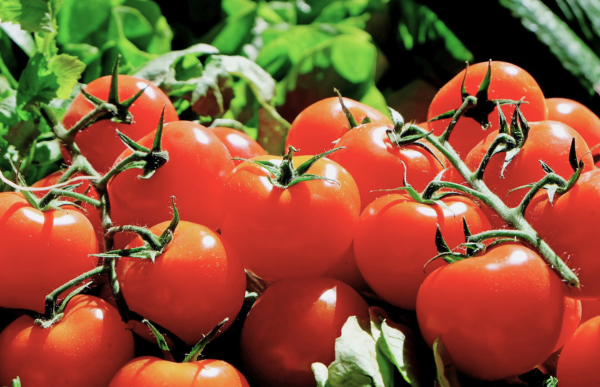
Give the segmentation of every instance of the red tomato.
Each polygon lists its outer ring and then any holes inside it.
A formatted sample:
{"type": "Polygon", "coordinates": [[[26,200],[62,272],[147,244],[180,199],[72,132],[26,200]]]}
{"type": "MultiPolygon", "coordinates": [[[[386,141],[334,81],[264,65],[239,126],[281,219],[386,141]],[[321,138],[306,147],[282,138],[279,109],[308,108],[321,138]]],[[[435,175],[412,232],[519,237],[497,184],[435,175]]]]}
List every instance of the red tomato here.
{"type": "Polygon", "coordinates": [[[221,360],[203,360],[186,363],[176,363],[149,356],[133,359],[117,372],[108,386],[113,387],[161,387],[165,386],[178,387],[250,387],[245,378],[236,368],[221,360]]]}
{"type": "MultiPolygon", "coordinates": [[[[81,203],[80,205],[85,211],[84,213],[92,225],[95,231],[100,251],[104,251],[104,233],[102,225],[100,211],[95,207],[86,203],[81,203]]],[[[58,171],[38,181],[31,186],[34,187],[45,187],[55,185],[58,181],[64,172],[65,171],[58,171]]],[[[82,184],[73,192],[84,194],[91,186],[89,180],[80,180],[73,183],[76,184],[82,184]]],[[[88,192],[88,197],[99,200],[97,192],[93,188],[88,192]]],[[[36,195],[40,198],[49,191],[35,191],[36,195]]],[[[77,174],[72,177],[82,176],[77,174]]],[[[63,199],[74,201],[71,199],[65,198],[63,199]]]]}
{"type": "MultiPolygon", "coordinates": [[[[157,257],[153,264],[150,260],[122,257],[117,264],[117,276],[122,288],[123,295],[130,309],[168,329],[189,344],[194,344],[225,318],[230,318],[225,328],[232,324],[240,310],[244,299],[246,280],[244,271],[237,257],[225,241],[217,234],[206,227],[189,222],[181,221],[176,229],[173,239],[165,252],[157,257]]],[[[153,234],[160,235],[170,223],[165,222],[151,228],[153,234]]],[[[127,248],[141,247],[144,243],[138,236],[127,248]]]]}
{"type": "MultiPolygon", "coordinates": [[[[528,104],[521,104],[521,109],[527,121],[539,121],[547,119],[547,109],[542,91],[534,79],[527,72],[513,64],[495,61],[492,65],[491,82],[489,90],[489,99],[506,99],[519,100],[524,97],[528,104]]],[[[471,149],[487,135],[488,131],[484,131],[479,123],[470,117],[462,117],[453,130],[449,142],[459,155],[464,158],[471,149]]],[[[464,70],[443,86],[434,98],[429,108],[428,119],[458,108],[462,105],[461,91],[465,70],[464,70]]],[[[488,61],[469,66],[465,83],[466,91],[471,95],[475,96],[488,70],[488,61]]],[[[450,123],[451,118],[435,121],[429,123],[429,129],[434,131],[435,135],[440,136],[450,123]]],[[[498,128],[499,118],[496,108],[488,117],[492,128],[498,128]]],[[[511,122],[514,106],[504,104],[501,108],[508,121],[511,122]]]]}
{"type": "Polygon", "coordinates": [[[328,365],[335,359],[334,342],[341,334],[342,327],[350,316],[368,317],[368,306],[358,293],[345,284],[333,279],[323,278],[286,280],[279,282],[267,289],[251,309],[244,324],[241,337],[241,354],[249,375],[262,387],[275,387],[284,386],[295,387],[314,386],[315,382],[311,367],[313,362],[320,362],[328,365]]]}
{"type": "Polygon", "coordinates": [[[367,285],[359,270],[354,253],[354,244],[351,245],[345,254],[326,271],[322,276],[336,279],[347,284],[356,290],[359,291],[366,289],[367,285]]]}
{"type": "Polygon", "coordinates": [[[441,337],[458,370],[467,375],[482,380],[498,380],[522,374],[529,371],[548,357],[559,337],[564,313],[564,303],[563,286],[559,278],[534,251],[518,244],[502,244],[482,256],[463,260],[438,269],[427,277],[420,288],[417,299],[417,317],[421,331],[427,343],[431,346],[436,338],[441,337]]]}
{"type": "Polygon", "coordinates": [[[2,250],[0,257],[0,306],[8,308],[17,308],[28,309],[43,313],[45,304],[45,297],[54,290],[74,278],[94,268],[98,259],[88,255],[98,253],[98,244],[93,227],[83,213],[73,208],[67,208],[42,212],[32,207],[20,193],[5,192],[0,194],[0,243],[2,250]]]}
{"type": "Polygon", "coordinates": [[[596,317],[579,326],[574,335],[565,345],[562,351],[558,362],[557,371],[557,377],[560,382],[560,387],[575,387],[592,386],[600,384],[600,374],[597,369],[598,362],[600,361],[600,317],[596,317]]]}
{"type": "MultiPolygon", "coordinates": [[[[140,169],[129,169],[118,175],[109,183],[108,190],[111,199],[112,217],[115,224],[120,225],[133,224],[151,226],[172,219],[171,196],[175,196],[181,219],[204,225],[215,230],[220,226],[225,210],[222,193],[226,176],[234,167],[231,157],[225,146],[212,132],[201,125],[186,121],[165,124],[162,140],[162,149],[169,151],[169,161],[157,170],[150,179],[139,179],[140,169]]],[[[151,148],[156,131],[150,133],[138,142],[142,145],[151,148]]],[[[133,238],[120,233],[115,240],[118,247],[122,247],[133,238]]],[[[131,149],[122,153],[117,162],[132,154],[131,149]]]]}
{"type": "MultiPolygon", "coordinates": [[[[133,116],[133,122],[129,124],[116,123],[108,119],[98,121],[76,135],[76,142],[83,154],[99,173],[104,173],[109,170],[117,156],[127,148],[116,134],[116,129],[136,141],[156,128],[163,108],[165,107],[164,122],[178,121],[178,117],[175,109],[167,96],[158,88],[145,79],[124,75],[118,75],[119,97],[121,102],[132,97],[140,90],[145,88],[144,93],[134,102],[129,111],[133,116]]],[[[69,129],[73,126],[82,118],[93,110],[95,106],[79,93],[66,111],[63,121],[65,128],[69,129]]],[[[90,94],[105,101],[108,99],[109,92],[112,76],[104,76],[89,83],[85,90],[90,94]]],[[[70,163],[70,157],[63,147],[63,158],[70,163]]]]}
{"type": "Polygon", "coordinates": [[[577,328],[579,327],[582,315],[582,302],[565,296],[565,307],[562,326],[560,335],[558,340],[552,352],[554,352],[562,348],[567,341],[573,336],[577,328]]]}
{"type": "Polygon", "coordinates": [[[547,195],[543,192],[535,197],[529,206],[526,214],[526,218],[538,233],[567,264],[578,276],[582,287],[564,289],[567,296],[578,299],[600,299],[600,262],[594,249],[589,246],[600,238],[600,230],[592,225],[596,224],[600,207],[600,170],[594,170],[582,174],[571,189],[562,195],[556,195],[551,205],[548,199],[547,195]]]}
{"type": "MultiPolygon", "coordinates": [[[[223,143],[225,145],[232,157],[238,157],[248,159],[258,156],[266,155],[266,151],[255,141],[248,135],[238,130],[225,127],[215,127],[210,129],[223,143]]],[[[241,160],[235,160],[233,161],[236,166],[242,162],[241,160]]]]}
{"type": "Polygon", "coordinates": [[[354,240],[356,258],[360,271],[372,290],[389,303],[405,309],[415,310],[418,290],[426,275],[445,263],[441,258],[427,265],[427,274],[424,268],[429,260],[438,254],[435,246],[436,224],[440,225],[443,237],[452,249],[465,241],[463,226],[463,217],[465,217],[472,233],[477,233],[491,229],[489,222],[475,203],[467,197],[453,196],[443,200],[450,209],[444,209],[438,205],[419,204],[406,195],[392,194],[374,200],[361,214],[354,240]]]}
{"type": "MultiPolygon", "coordinates": [[[[343,111],[338,97],[331,97],[319,101],[304,109],[294,120],[291,126],[286,143],[286,150],[290,144],[299,150],[296,154],[309,155],[320,154],[334,147],[333,141],[340,139],[350,128],[348,121],[343,111]]],[[[391,120],[379,111],[364,104],[347,98],[343,98],[345,106],[350,110],[359,125],[366,116],[370,118],[372,122],[384,124],[392,124],[391,120]]]]}
{"type": "MultiPolygon", "coordinates": [[[[590,148],[596,145],[600,144],[600,118],[593,113],[590,109],[578,102],[569,99],[561,98],[551,98],[545,100],[548,107],[548,120],[553,120],[561,122],[571,127],[579,133],[584,139],[590,148]]],[[[595,149],[594,154],[600,153],[600,149],[595,149]]]]}
{"type": "Polygon", "coordinates": [[[600,300],[594,299],[596,300],[581,300],[582,314],[580,324],[582,324],[591,319],[597,316],[600,316],[600,300]]]}
{"type": "Polygon", "coordinates": [[[134,357],[134,343],[132,334],[126,327],[116,309],[97,297],[79,295],[73,298],[66,307],[63,319],[49,328],[44,329],[40,326],[33,323],[33,319],[28,316],[21,316],[7,327],[0,335],[0,385],[9,386],[13,378],[19,376],[24,386],[43,386],[52,387],[75,386],[106,387],[117,370],[134,357]]]}
{"type": "MultiPolygon", "coordinates": [[[[264,168],[250,162],[245,162],[236,167],[227,177],[225,193],[227,211],[220,230],[238,252],[246,268],[265,280],[274,281],[286,278],[312,276],[321,276],[337,262],[347,251],[352,243],[355,224],[359,216],[360,204],[359,192],[351,175],[340,165],[323,157],[306,172],[338,181],[315,180],[298,183],[286,189],[275,187],[266,179],[269,174],[264,168]]],[[[277,165],[281,163],[282,157],[262,156],[256,160],[268,160],[277,165]]],[[[309,156],[294,157],[294,163],[298,166],[308,160],[309,156]]]]}

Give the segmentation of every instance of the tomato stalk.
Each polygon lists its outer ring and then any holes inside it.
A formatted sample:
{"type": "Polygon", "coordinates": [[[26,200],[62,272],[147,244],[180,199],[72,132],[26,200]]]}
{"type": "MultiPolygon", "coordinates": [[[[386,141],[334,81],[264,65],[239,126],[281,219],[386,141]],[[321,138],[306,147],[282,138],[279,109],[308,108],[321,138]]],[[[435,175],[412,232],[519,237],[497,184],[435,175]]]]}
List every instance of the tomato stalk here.
{"type": "Polygon", "coordinates": [[[216,336],[221,328],[226,324],[229,319],[226,318],[222,321],[194,346],[191,351],[186,357],[183,361],[183,363],[190,362],[196,362],[204,349],[216,336]]]}

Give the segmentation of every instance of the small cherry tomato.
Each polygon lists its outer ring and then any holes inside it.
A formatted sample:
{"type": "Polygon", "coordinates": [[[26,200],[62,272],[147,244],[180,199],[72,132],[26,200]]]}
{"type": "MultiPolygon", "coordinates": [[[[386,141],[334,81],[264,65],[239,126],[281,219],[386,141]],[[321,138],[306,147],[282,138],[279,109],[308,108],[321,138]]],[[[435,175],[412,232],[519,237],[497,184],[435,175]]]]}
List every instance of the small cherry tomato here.
{"type": "MultiPolygon", "coordinates": [[[[238,130],[225,127],[215,127],[210,129],[223,143],[228,150],[232,157],[237,157],[247,159],[259,156],[266,155],[266,151],[255,141],[248,135],[238,130]]],[[[232,160],[237,167],[242,161],[240,160],[232,160]]]]}
{"type": "Polygon", "coordinates": [[[594,386],[600,384],[600,374],[596,368],[600,359],[600,317],[595,317],[581,325],[570,340],[566,342],[560,355],[557,368],[557,377],[561,387],[573,387],[594,386]]]}

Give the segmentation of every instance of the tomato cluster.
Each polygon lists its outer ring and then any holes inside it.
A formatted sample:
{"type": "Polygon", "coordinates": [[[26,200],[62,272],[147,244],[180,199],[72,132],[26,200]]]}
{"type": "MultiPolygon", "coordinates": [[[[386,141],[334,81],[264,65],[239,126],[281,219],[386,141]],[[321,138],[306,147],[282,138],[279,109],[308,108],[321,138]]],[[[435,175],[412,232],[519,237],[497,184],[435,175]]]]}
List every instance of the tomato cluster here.
{"type": "MultiPolygon", "coordinates": [[[[590,149],[600,141],[600,119],[574,101],[546,99],[533,77],[509,63],[493,62],[472,65],[441,89],[431,104],[425,130],[343,97],[322,100],[304,110],[291,125],[284,156],[269,155],[245,133],[226,128],[207,128],[195,122],[180,121],[167,96],[141,78],[118,76],[120,101],[141,94],[129,108],[133,123],[118,123],[104,118],[83,129],[77,123],[95,107],[83,94],[75,98],[63,121],[65,128],[79,131],[64,148],[67,172],[50,176],[34,185],[48,188],[37,193],[2,193],[0,204],[0,307],[14,309],[20,316],[0,332],[0,386],[19,376],[24,385],[170,386],[250,386],[244,375],[233,366],[221,360],[188,358],[182,363],[158,358],[158,351],[135,358],[134,335],[151,341],[164,334],[169,346],[190,351],[191,346],[228,330],[240,354],[231,358],[257,386],[314,386],[313,362],[328,364],[335,360],[334,344],[349,317],[369,318],[367,299],[400,310],[415,311],[420,333],[430,347],[440,338],[460,373],[479,380],[501,380],[529,372],[565,345],[557,367],[561,386],[585,386],[600,382],[600,376],[584,372],[600,357],[600,324],[590,300],[600,299],[600,266],[591,247],[599,233],[590,226],[599,212],[600,180],[590,149]],[[581,286],[569,288],[546,262],[552,250],[575,272],[581,286]],[[80,178],[89,175],[82,185],[63,187],[61,182],[80,178]],[[257,291],[259,297],[248,313],[248,291],[257,291]],[[589,320],[577,330],[582,314],[589,320]]],[[[109,77],[90,82],[85,91],[106,100],[113,80],[109,77]]]]}

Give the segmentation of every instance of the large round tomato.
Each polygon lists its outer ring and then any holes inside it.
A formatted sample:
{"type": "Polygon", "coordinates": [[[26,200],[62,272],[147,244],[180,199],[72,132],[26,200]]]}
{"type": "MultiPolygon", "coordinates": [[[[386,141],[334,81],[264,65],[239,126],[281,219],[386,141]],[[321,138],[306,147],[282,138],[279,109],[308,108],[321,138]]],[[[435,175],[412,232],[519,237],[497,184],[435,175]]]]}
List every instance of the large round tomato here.
{"type": "Polygon", "coordinates": [[[421,331],[427,343],[431,346],[437,337],[441,338],[458,370],[472,377],[482,380],[498,380],[528,372],[550,355],[559,337],[564,313],[563,285],[560,279],[535,252],[521,245],[513,244],[503,244],[494,248],[481,257],[469,258],[443,267],[430,274],[423,283],[417,296],[417,317],[421,331]]]}
{"type": "MultiPolygon", "coordinates": [[[[342,109],[339,98],[335,97],[330,97],[317,102],[304,109],[294,120],[290,129],[286,143],[286,148],[291,145],[299,150],[297,154],[308,155],[320,154],[334,147],[333,142],[341,138],[350,128],[348,121],[342,109]]],[[[343,98],[345,106],[350,110],[359,125],[367,116],[372,122],[386,124],[392,124],[391,120],[382,113],[377,110],[359,102],[347,98],[343,98]]]]}
{"type": "MultiPolygon", "coordinates": [[[[262,167],[250,162],[245,162],[236,167],[227,177],[225,195],[227,211],[220,230],[240,255],[245,267],[263,279],[273,281],[292,277],[321,276],[345,254],[352,243],[355,225],[360,212],[360,199],[358,190],[352,177],[342,166],[323,157],[306,172],[337,181],[315,180],[298,183],[286,189],[279,188],[270,183],[267,177],[271,174],[262,167]]],[[[267,160],[279,166],[283,158],[272,156],[262,156],[254,160],[267,160]]],[[[309,156],[294,157],[296,167],[308,160],[309,156]]]]}
{"type": "Polygon", "coordinates": [[[165,386],[178,387],[250,387],[243,375],[233,366],[223,361],[209,359],[186,363],[176,363],[149,356],[133,359],[118,371],[107,387],[161,387],[165,386]]]}
{"type": "MultiPolygon", "coordinates": [[[[189,344],[194,344],[225,318],[230,318],[225,328],[232,324],[240,310],[244,299],[246,280],[244,271],[233,251],[220,236],[206,227],[192,223],[181,221],[176,229],[172,241],[163,253],[157,257],[154,263],[150,260],[122,257],[117,264],[117,276],[122,288],[123,295],[130,309],[168,329],[189,344]]],[[[168,221],[151,228],[152,232],[158,235],[168,227],[168,221]]],[[[144,245],[138,236],[127,248],[132,248],[144,245]]]]}
{"type": "MultiPolygon", "coordinates": [[[[490,224],[478,206],[471,200],[465,197],[455,196],[442,200],[448,207],[447,210],[436,204],[430,205],[419,203],[404,195],[392,194],[374,200],[364,211],[360,217],[354,241],[356,258],[361,274],[374,292],[391,304],[407,309],[415,310],[418,290],[426,275],[425,266],[430,259],[437,255],[435,240],[437,225],[439,224],[444,238],[452,249],[465,241],[463,226],[463,216],[466,220],[472,233],[490,230],[490,224]]],[[[441,258],[427,265],[426,272],[430,273],[445,263],[441,258]]]]}
{"type": "MultiPolygon", "coordinates": [[[[561,98],[551,98],[545,100],[548,107],[548,120],[553,120],[561,122],[575,129],[584,139],[590,148],[600,144],[600,118],[593,113],[590,109],[578,102],[569,99],[561,98]]],[[[595,149],[594,154],[600,153],[600,149],[595,149]]]]}
{"type": "Polygon", "coordinates": [[[600,316],[600,300],[596,299],[591,300],[581,300],[581,307],[582,311],[580,325],[591,319],[597,316],[600,316]]]}
{"type": "Polygon", "coordinates": [[[63,320],[46,329],[33,323],[33,319],[28,316],[22,316],[10,324],[0,335],[0,385],[9,386],[13,378],[19,376],[24,386],[43,386],[52,387],[75,386],[105,387],[119,368],[134,357],[134,343],[132,333],[127,329],[116,309],[104,301],[96,297],[79,295],[73,298],[65,308],[63,320]]]}
{"type": "Polygon", "coordinates": [[[83,213],[73,207],[43,212],[32,207],[20,193],[6,192],[0,194],[0,245],[2,251],[0,255],[0,307],[29,309],[42,313],[44,309],[46,296],[57,288],[74,278],[94,268],[98,259],[88,255],[98,253],[98,244],[93,227],[83,213]]]}
{"type": "MultiPolygon", "coordinates": [[[[175,109],[169,99],[160,89],[144,79],[126,75],[118,75],[119,97],[121,102],[132,97],[141,89],[145,89],[144,93],[134,102],[129,111],[133,116],[133,122],[129,124],[113,122],[109,119],[99,121],[77,134],[75,140],[82,153],[100,174],[108,171],[119,154],[127,148],[117,135],[116,129],[136,141],[157,127],[163,107],[165,108],[164,122],[178,121],[178,117],[175,109]]],[[[93,110],[94,106],[80,93],[74,99],[64,116],[63,123],[66,129],[70,129],[82,118],[93,110]]],[[[105,76],[90,82],[85,89],[89,94],[106,101],[108,97],[112,76],[105,76]]],[[[70,156],[63,148],[63,157],[70,162],[70,156]]]]}
{"type": "MultiPolygon", "coordinates": [[[[221,141],[209,130],[201,125],[186,121],[179,121],[165,124],[162,140],[162,148],[169,152],[169,161],[158,169],[150,179],[139,179],[140,169],[129,169],[116,176],[109,184],[108,189],[111,201],[113,222],[118,225],[141,225],[150,226],[172,219],[172,210],[170,205],[172,196],[176,196],[176,203],[181,219],[204,225],[215,230],[220,226],[225,211],[225,203],[222,197],[225,178],[234,166],[229,153],[221,141]]],[[[151,147],[153,142],[155,130],[138,141],[142,146],[151,147]]],[[[131,238],[127,239],[125,235],[119,235],[115,240],[118,247],[124,246],[131,238]]],[[[122,160],[133,152],[128,149],[117,160],[122,160]]]]}
{"type": "Polygon", "coordinates": [[[564,346],[559,359],[557,369],[557,378],[559,379],[561,387],[578,387],[600,385],[600,374],[597,369],[598,362],[600,361],[600,317],[595,317],[581,325],[576,331],[574,335],[564,346]]]}
{"type": "Polygon", "coordinates": [[[368,317],[368,306],[358,293],[347,285],[336,280],[327,278],[285,280],[277,283],[269,288],[254,305],[247,316],[241,336],[241,348],[242,358],[250,376],[262,387],[277,387],[281,386],[298,387],[311,387],[315,385],[314,375],[311,370],[311,364],[315,362],[329,364],[335,359],[334,342],[341,334],[342,327],[350,316],[368,317]]]}
{"type": "MultiPolygon", "coordinates": [[[[215,127],[210,129],[223,143],[225,145],[232,157],[236,157],[248,159],[254,157],[265,155],[266,151],[255,141],[250,136],[238,130],[225,127],[215,127]]],[[[242,160],[233,160],[235,165],[241,164],[242,160]]]]}
{"type": "MultiPolygon", "coordinates": [[[[536,81],[525,71],[517,66],[509,63],[494,61],[491,65],[491,81],[489,89],[489,99],[506,99],[519,100],[524,97],[528,104],[521,104],[521,109],[527,121],[538,121],[545,120],[547,116],[547,109],[544,96],[536,81]]],[[[480,123],[469,117],[461,117],[450,136],[449,142],[461,157],[465,157],[472,148],[487,135],[488,131],[483,130],[480,123]]],[[[429,108],[428,119],[458,108],[462,105],[461,89],[465,73],[464,69],[438,91],[429,108]]],[[[468,67],[465,85],[468,94],[475,96],[488,70],[488,62],[483,62],[468,67]]],[[[434,135],[440,135],[446,128],[452,119],[447,119],[429,122],[429,129],[434,131],[434,135]]],[[[499,120],[497,108],[487,116],[492,128],[498,128],[499,120]]],[[[514,106],[504,104],[501,108],[509,123],[512,118],[514,106]]]]}
{"type": "Polygon", "coordinates": [[[577,328],[579,327],[582,316],[582,302],[569,297],[565,297],[565,307],[562,326],[560,335],[558,340],[552,352],[554,352],[562,348],[567,341],[573,336],[577,328]]]}

